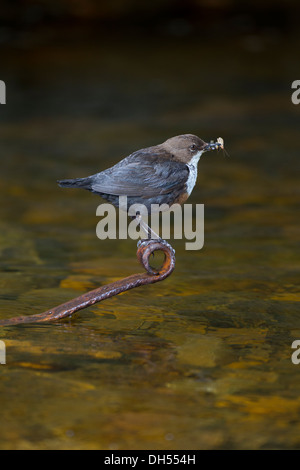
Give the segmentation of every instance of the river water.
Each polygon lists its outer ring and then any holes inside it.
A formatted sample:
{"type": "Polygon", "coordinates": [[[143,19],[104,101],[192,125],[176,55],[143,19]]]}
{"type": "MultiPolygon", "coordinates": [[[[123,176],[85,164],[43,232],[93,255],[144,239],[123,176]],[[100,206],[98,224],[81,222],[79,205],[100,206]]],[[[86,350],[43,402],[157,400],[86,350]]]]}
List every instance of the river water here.
{"type": "Polygon", "coordinates": [[[299,292],[299,145],[300,106],[291,104],[291,82],[296,79],[294,41],[274,36],[221,42],[173,38],[97,42],[87,45],[71,35],[67,41],[36,44],[10,50],[2,59],[3,78],[7,86],[7,104],[0,109],[1,172],[0,177],[0,318],[39,313],[94,288],[140,271],[136,256],[135,240],[99,240],[96,236],[96,209],[101,200],[90,192],[59,189],[56,179],[84,176],[103,170],[137,149],[157,144],[176,134],[193,133],[208,141],[223,136],[230,157],[214,152],[204,155],[199,164],[198,180],[189,202],[205,204],[205,244],[200,251],[186,251],[184,240],[170,240],[176,250],[176,269],[168,279],[155,285],[138,288],[77,313],[73,318],[52,324],[15,326],[1,329],[0,337],[6,344],[6,365],[0,365],[0,391],[1,409],[0,448],[5,449],[237,449],[298,448],[300,443],[299,409],[300,365],[291,363],[292,341],[300,339],[299,292]]]}

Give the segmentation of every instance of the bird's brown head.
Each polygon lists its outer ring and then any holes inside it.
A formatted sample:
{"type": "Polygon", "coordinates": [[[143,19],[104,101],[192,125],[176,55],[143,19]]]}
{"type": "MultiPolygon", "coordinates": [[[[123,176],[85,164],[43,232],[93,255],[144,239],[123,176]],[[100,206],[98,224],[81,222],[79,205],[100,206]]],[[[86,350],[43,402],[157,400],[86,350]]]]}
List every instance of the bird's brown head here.
{"type": "Polygon", "coordinates": [[[202,153],[210,149],[210,144],[208,144],[198,137],[194,135],[190,134],[186,134],[173,137],[164,142],[162,145],[172,156],[174,160],[189,164],[193,158],[200,157],[202,153]]]}

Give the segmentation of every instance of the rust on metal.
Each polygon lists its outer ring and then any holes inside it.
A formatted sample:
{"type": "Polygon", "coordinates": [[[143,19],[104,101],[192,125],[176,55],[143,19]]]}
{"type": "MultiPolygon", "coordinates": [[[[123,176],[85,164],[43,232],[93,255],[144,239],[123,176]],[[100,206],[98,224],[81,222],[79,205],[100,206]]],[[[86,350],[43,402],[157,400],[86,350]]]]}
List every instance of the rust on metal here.
{"type": "Polygon", "coordinates": [[[88,292],[76,298],[42,313],[28,316],[21,316],[9,319],[0,320],[0,327],[29,323],[53,322],[70,316],[78,311],[133,288],[162,281],[172,273],[175,267],[175,252],[171,245],[164,240],[149,239],[151,240],[143,240],[139,242],[137,252],[137,258],[146,270],[146,273],[138,273],[88,292]],[[156,270],[150,266],[149,257],[156,251],[163,251],[165,258],[163,263],[159,270],[156,270]]]}

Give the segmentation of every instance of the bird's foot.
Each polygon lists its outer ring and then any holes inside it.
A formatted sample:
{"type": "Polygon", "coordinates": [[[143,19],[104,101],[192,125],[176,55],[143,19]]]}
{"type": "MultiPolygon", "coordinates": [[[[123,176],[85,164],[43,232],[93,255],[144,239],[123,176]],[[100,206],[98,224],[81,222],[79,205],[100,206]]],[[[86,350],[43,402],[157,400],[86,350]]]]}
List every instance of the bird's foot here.
{"type": "Polygon", "coordinates": [[[156,242],[160,243],[166,241],[159,237],[157,238],[150,238],[140,239],[137,244],[138,247],[142,245],[147,245],[147,244],[156,242]]]}
{"type": "MultiPolygon", "coordinates": [[[[149,244],[156,243],[160,245],[163,245],[167,247],[175,254],[175,251],[173,247],[165,240],[161,238],[153,238],[148,239],[140,239],[137,244],[137,247],[151,245],[149,244]]],[[[153,254],[154,256],[154,251],[153,254]]]]}

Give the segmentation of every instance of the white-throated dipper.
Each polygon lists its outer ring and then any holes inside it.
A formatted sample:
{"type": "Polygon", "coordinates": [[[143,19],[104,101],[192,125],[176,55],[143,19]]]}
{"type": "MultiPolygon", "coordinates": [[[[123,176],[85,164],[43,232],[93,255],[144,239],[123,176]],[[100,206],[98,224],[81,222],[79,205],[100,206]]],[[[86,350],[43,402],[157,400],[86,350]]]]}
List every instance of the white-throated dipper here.
{"type": "Polygon", "coordinates": [[[217,142],[207,143],[195,135],[185,134],[170,138],[161,144],[139,150],[131,154],[110,168],[85,178],[68,179],[57,181],[61,187],[82,188],[99,195],[117,207],[119,207],[119,196],[127,196],[127,209],[133,204],[143,204],[150,214],[151,204],[166,204],[170,206],[176,203],[183,204],[191,193],[196,183],[198,162],[202,154],[207,151],[224,148],[222,139],[218,138],[217,142]]]}

